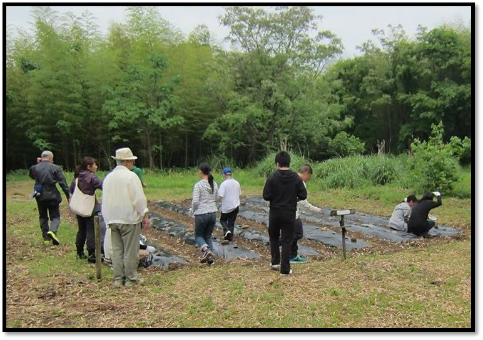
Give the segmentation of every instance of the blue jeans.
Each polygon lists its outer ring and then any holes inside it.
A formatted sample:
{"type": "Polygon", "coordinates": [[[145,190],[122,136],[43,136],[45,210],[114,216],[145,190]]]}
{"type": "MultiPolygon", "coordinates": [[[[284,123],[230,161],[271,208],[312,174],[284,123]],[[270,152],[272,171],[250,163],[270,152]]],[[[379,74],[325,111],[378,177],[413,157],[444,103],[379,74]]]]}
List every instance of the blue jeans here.
{"type": "Polygon", "coordinates": [[[207,245],[212,252],[213,250],[212,234],[216,223],[216,212],[208,213],[200,215],[195,215],[195,241],[197,246],[202,249],[207,245]]]}

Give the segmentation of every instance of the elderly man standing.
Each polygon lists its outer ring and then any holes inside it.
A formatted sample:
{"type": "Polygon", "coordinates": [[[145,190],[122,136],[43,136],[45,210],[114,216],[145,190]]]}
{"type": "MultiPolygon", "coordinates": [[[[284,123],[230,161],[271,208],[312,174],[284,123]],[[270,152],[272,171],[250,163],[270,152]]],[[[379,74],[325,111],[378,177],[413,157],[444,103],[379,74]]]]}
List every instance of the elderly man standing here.
{"type": "Polygon", "coordinates": [[[42,188],[40,193],[36,198],[38,209],[40,226],[45,246],[52,242],[55,246],[60,244],[57,234],[60,223],[60,210],[59,206],[62,200],[61,195],[56,186],[56,182],[60,185],[67,199],[71,199],[68,185],[62,171],[57,165],[53,164],[53,153],[50,151],[43,151],[41,155],[41,161],[30,168],[29,174],[31,178],[36,180],[36,184],[42,188]],[[50,217],[51,224],[49,229],[48,221],[50,217]]]}
{"type": "Polygon", "coordinates": [[[146,228],[150,228],[150,221],[148,215],[147,201],[143,191],[141,182],[137,175],[131,171],[136,157],[129,148],[116,149],[116,156],[111,156],[117,161],[117,167],[110,173],[106,177],[103,182],[102,214],[106,223],[111,230],[112,254],[112,261],[114,276],[114,286],[118,287],[123,285],[128,286],[143,282],[137,275],[139,242],[141,227],[141,221],[146,228]]]}

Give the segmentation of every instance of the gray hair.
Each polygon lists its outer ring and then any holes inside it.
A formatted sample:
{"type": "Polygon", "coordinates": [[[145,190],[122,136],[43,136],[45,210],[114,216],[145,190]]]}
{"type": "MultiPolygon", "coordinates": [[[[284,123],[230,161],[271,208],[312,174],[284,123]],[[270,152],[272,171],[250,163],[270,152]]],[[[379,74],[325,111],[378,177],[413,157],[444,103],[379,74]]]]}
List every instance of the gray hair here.
{"type": "Polygon", "coordinates": [[[50,151],[43,151],[41,155],[41,158],[44,159],[50,159],[52,158],[53,160],[53,153],[50,151]]]}
{"type": "Polygon", "coordinates": [[[116,164],[119,165],[124,165],[126,162],[126,160],[116,160],[116,164]]]}

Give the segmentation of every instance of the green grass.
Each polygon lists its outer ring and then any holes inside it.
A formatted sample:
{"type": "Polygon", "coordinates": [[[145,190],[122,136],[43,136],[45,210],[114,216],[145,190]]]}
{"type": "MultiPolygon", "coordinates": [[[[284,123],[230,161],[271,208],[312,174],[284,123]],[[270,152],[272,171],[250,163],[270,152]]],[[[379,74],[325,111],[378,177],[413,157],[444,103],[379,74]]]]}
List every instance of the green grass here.
{"type": "MultiPolygon", "coordinates": [[[[94,266],[76,260],[74,244],[77,227],[74,217],[66,212],[67,202],[62,203],[63,213],[59,236],[63,245],[59,247],[44,247],[41,242],[35,201],[27,199],[34,183],[22,174],[14,174],[8,177],[6,192],[7,327],[307,327],[430,327],[471,327],[471,239],[467,238],[425,247],[416,247],[389,254],[374,254],[350,257],[344,262],[337,258],[321,261],[315,261],[296,267],[293,277],[283,278],[269,270],[265,262],[237,262],[212,267],[190,266],[173,271],[141,270],[140,274],[146,281],[142,287],[116,289],[112,287],[112,272],[107,266],[103,267],[103,280],[97,283],[94,266]]],[[[332,207],[354,207],[362,212],[389,215],[394,207],[408,192],[393,183],[383,186],[367,186],[350,189],[322,190],[316,177],[308,183],[309,200],[315,204],[332,207]]],[[[195,169],[173,173],[157,173],[146,171],[145,178],[148,187],[145,191],[149,200],[181,200],[190,198],[193,185],[198,180],[195,169]]],[[[471,228],[471,199],[445,198],[444,209],[434,210],[441,222],[457,225],[466,229],[471,228]]],[[[252,171],[234,169],[235,178],[240,181],[244,195],[261,195],[264,179],[252,171]]],[[[460,187],[466,191],[471,182],[470,169],[464,168],[460,187]]],[[[219,184],[223,176],[215,174],[215,178],[219,184]]]]}

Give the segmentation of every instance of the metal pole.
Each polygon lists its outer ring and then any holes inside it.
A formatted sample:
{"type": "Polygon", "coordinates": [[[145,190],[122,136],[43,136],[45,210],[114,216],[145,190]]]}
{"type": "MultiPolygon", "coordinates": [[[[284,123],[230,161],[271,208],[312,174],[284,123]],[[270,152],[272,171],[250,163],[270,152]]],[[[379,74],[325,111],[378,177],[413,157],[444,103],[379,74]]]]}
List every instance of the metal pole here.
{"type": "Polygon", "coordinates": [[[346,231],[344,223],[344,215],[342,215],[341,217],[340,224],[341,228],[342,226],[342,241],[343,255],[344,261],[346,258],[346,246],[345,241],[346,231]]]}
{"type": "Polygon", "coordinates": [[[102,280],[102,273],[101,252],[101,247],[100,243],[101,235],[99,219],[99,216],[95,216],[94,218],[95,240],[95,246],[96,268],[96,276],[98,280],[102,280]]]}

